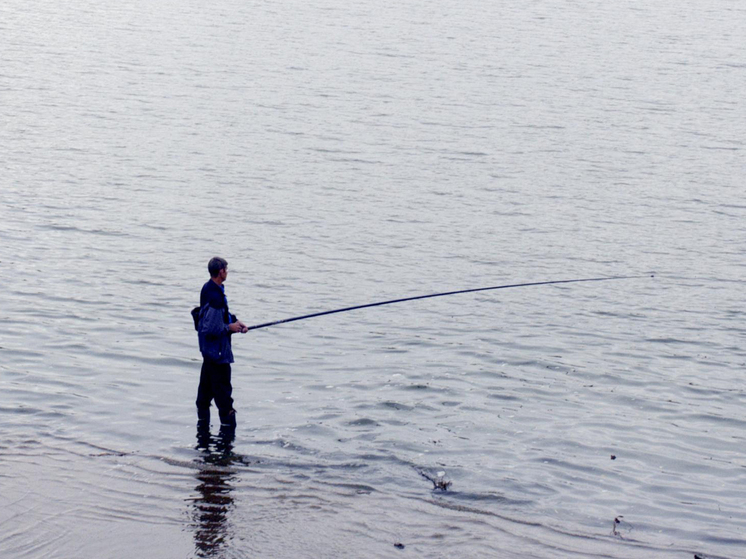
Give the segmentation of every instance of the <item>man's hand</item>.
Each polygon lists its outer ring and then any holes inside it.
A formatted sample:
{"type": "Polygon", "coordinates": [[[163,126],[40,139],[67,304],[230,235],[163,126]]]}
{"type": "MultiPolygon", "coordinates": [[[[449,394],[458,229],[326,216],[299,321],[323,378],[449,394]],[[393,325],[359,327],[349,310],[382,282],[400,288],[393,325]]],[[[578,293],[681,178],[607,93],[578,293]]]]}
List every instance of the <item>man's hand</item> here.
{"type": "Polygon", "coordinates": [[[228,325],[229,331],[233,333],[243,332],[245,327],[246,326],[242,326],[240,322],[235,322],[228,325]]]}
{"type": "Polygon", "coordinates": [[[238,319],[237,323],[241,328],[240,332],[242,333],[246,333],[249,331],[247,326],[242,322],[239,320],[238,319]]]}

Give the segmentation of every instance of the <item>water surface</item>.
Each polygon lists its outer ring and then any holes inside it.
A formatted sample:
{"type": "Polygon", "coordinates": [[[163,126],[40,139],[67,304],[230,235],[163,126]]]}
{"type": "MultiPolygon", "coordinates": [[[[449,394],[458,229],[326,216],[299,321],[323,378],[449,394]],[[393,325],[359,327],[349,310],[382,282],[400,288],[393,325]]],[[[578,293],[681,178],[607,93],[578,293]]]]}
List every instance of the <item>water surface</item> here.
{"type": "Polygon", "coordinates": [[[746,10],[727,0],[692,2],[473,2],[214,2],[24,3],[11,0],[0,7],[2,67],[0,74],[0,142],[4,147],[0,224],[0,406],[4,426],[0,447],[0,555],[10,557],[383,557],[529,557],[744,557],[744,403],[744,160],[746,63],[740,41],[746,10]],[[427,300],[314,319],[252,332],[235,340],[234,388],[240,423],[235,438],[197,436],[194,402],[201,360],[189,315],[214,254],[228,258],[232,272],[226,285],[233,312],[250,324],[377,300],[504,283],[655,273],[656,278],[524,288],[427,300]]]}

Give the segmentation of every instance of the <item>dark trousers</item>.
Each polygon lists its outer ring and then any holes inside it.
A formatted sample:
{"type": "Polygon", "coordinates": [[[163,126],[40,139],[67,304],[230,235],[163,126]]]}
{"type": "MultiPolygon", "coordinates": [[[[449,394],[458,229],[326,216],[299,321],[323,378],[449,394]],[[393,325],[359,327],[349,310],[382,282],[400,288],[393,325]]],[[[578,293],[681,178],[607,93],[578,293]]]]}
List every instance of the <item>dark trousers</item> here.
{"type": "Polygon", "coordinates": [[[231,376],[231,365],[227,363],[221,364],[205,359],[202,366],[197,398],[196,402],[199,421],[209,423],[211,401],[214,399],[219,412],[221,423],[231,424],[235,425],[235,414],[233,407],[231,376]]]}

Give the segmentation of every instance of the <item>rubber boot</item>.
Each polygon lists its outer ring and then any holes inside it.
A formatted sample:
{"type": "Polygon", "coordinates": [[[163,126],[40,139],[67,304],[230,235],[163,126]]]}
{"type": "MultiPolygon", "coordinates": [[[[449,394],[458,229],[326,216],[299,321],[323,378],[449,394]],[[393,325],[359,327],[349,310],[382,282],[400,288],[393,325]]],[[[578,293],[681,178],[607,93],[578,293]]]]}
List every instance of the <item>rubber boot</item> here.
{"type": "Polygon", "coordinates": [[[211,441],[212,443],[212,437],[209,429],[209,425],[205,427],[198,423],[197,432],[197,444],[196,449],[205,452],[209,452],[211,441]]]}
{"type": "Polygon", "coordinates": [[[197,412],[198,416],[198,420],[197,425],[198,429],[205,429],[209,430],[210,424],[210,411],[209,407],[202,409],[198,408],[197,412]]]}
{"type": "Polygon", "coordinates": [[[236,429],[236,413],[235,409],[231,409],[226,415],[221,415],[221,429],[225,428],[226,429],[236,429]]]}

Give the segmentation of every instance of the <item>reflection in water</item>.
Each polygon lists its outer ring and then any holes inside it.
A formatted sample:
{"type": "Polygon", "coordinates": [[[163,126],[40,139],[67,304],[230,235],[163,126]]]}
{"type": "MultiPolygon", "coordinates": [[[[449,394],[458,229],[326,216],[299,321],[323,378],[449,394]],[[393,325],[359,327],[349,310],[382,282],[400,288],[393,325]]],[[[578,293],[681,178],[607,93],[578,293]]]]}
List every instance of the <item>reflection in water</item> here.
{"type": "Polygon", "coordinates": [[[236,473],[229,468],[238,458],[232,451],[235,434],[233,430],[221,430],[217,437],[212,437],[208,428],[197,428],[197,449],[203,452],[202,459],[204,463],[197,476],[200,483],[196,488],[199,495],[194,501],[193,508],[196,553],[198,557],[216,557],[232,538],[228,514],[233,505],[233,499],[230,494],[233,489],[231,482],[236,473]]]}

